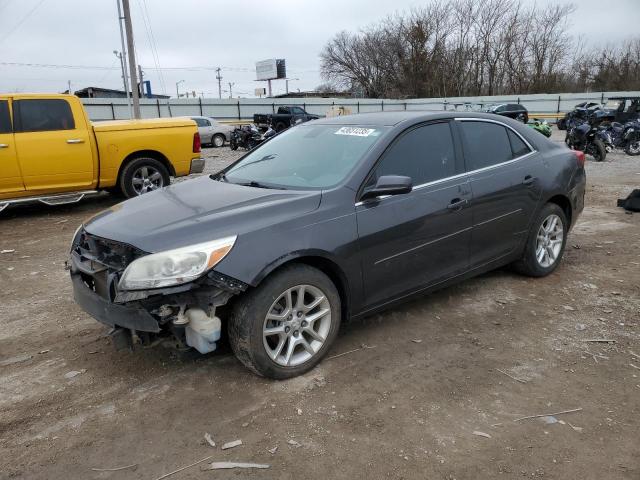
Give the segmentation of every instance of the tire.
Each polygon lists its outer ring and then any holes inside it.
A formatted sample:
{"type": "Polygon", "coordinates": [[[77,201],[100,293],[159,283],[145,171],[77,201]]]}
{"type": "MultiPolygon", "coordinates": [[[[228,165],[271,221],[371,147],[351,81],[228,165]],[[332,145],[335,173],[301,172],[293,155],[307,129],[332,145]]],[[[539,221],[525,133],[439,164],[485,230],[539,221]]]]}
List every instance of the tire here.
{"type": "Polygon", "coordinates": [[[216,147],[217,148],[223,147],[225,143],[225,136],[221,134],[216,134],[212,136],[212,140],[211,142],[212,146],[216,147]]]}
{"type": "Polygon", "coordinates": [[[633,156],[640,155],[640,138],[637,138],[633,140],[628,142],[625,146],[624,150],[627,155],[633,156]]]}
{"type": "Polygon", "coordinates": [[[525,124],[528,122],[528,115],[524,113],[519,113],[515,118],[516,120],[521,122],[525,124]]]}
{"type": "Polygon", "coordinates": [[[230,142],[230,149],[235,151],[236,150],[238,149],[238,145],[237,142],[232,139],[230,142]]]}
{"type": "Polygon", "coordinates": [[[228,331],[230,344],[236,356],[245,366],[258,375],[280,380],[300,375],[312,369],[325,355],[336,338],[341,323],[341,300],[335,285],[324,273],[310,266],[299,264],[285,267],[269,276],[255,289],[247,293],[235,305],[228,323],[228,331]],[[321,303],[299,316],[296,312],[298,292],[302,285],[305,289],[303,304],[310,305],[321,297],[325,299],[321,303]],[[290,310],[286,309],[286,292],[292,290],[290,310]],[[325,311],[326,313],[305,326],[306,319],[325,311]],[[264,329],[283,328],[277,333],[264,335],[264,329]],[[309,328],[314,329],[318,338],[325,338],[321,343],[308,333],[309,328]],[[269,314],[273,318],[283,314],[283,320],[267,319],[269,314]],[[313,354],[299,343],[305,340],[313,354]],[[289,354],[289,346],[293,348],[289,354]]]}
{"type": "MultiPolygon", "coordinates": [[[[558,266],[562,258],[566,244],[569,225],[565,213],[560,206],[554,203],[547,203],[539,213],[534,222],[528,236],[523,254],[520,260],[514,262],[514,267],[519,273],[533,277],[541,277],[546,276],[553,272],[558,266]],[[549,244],[548,248],[552,249],[555,256],[551,264],[544,263],[547,258],[552,259],[549,252],[543,256],[542,262],[538,257],[541,247],[544,252],[545,239],[540,239],[539,235],[545,225],[549,227],[548,219],[556,217],[561,224],[560,230],[562,237],[559,244],[549,244]],[[556,249],[556,245],[560,246],[556,249]]],[[[558,234],[547,236],[548,239],[558,240],[558,234]]]]}
{"type": "Polygon", "coordinates": [[[150,157],[139,157],[131,160],[125,165],[120,174],[118,184],[123,195],[127,198],[132,198],[169,185],[170,183],[170,175],[166,167],[159,161],[150,157]]]}
{"type": "Polygon", "coordinates": [[[607,152],[606,147],[602,141],[598,139],[594,139],[592,146],[589,153],[597,162],[603,162],[606,158],[607,152]]]}
{"type": "Polygon", "coordinates": [[[566,130],[566,121],[563,119],[559,119],[556,124],[558,130],[566,130]]]}
{"type": "Polygon", "coordinates": [[[278,122],[275,126],[275,131],[279,133],[287,128],[286,124],[283,122],[278,122]]]}

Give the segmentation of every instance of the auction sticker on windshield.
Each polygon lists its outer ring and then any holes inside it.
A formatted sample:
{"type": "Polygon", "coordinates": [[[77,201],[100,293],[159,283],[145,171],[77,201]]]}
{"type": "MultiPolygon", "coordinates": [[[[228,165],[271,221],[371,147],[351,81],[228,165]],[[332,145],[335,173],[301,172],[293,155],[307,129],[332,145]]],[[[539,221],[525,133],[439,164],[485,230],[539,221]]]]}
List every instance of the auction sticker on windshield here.
{"type": "Polygon", "coordinates": [[[334,133],[340,135],[347,135],[365,137],[372,135],[375,131],[375,129],[371,129],[358,127],[342,127],[334,133]]]}

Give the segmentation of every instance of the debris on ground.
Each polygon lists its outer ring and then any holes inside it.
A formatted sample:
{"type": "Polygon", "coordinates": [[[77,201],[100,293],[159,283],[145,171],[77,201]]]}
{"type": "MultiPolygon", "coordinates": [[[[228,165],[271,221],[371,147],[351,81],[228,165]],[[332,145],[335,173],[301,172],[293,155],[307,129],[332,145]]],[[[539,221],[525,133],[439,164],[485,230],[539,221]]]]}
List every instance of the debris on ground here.
{"type": "Polygon", "coordinates": [[[182,471],[197,465],[206,461],[213,457],[213,455],[211,455],[189,465],[185,466],[156,478],[155,480],[162,480],[176,473],[178,473],[182,471]]]}
{"type": "Polygon", "coordinates": [[[547,416],[539,417],[547,424],[552,424],[559,423],[558,419],[554,416],[550,415],[551,416],[547,416]]]}
{"type": "Polygon", "coordinates": [[[133,468],[138,466],[137,462],[136,464],[129,465],[120,467],[110,468],[94,468],[90,469],[93,471],[100,472],[112,472],[124,470],[129,469],[133,469],[133,468]]]}
{"type": "Polygon", "coordinates": [[[229,442],[228,442],[222,445],[221,449],[224,450],[236,447],[242,445],[242,440],[237,440],[229,442]]]}
{"type": "Polygon", "coordinates": [[[70,379],[75,377],[86,372],[86,369],[81,369],[80,371],[76,371],[74,370],[67,373],[63,376],[67,379],[70,379]]]}
{"type": "Polygon", "coordinates": [[[210,470],[225,469],[232,469],[236,468],[249,469],[253,468],[260,469],[265,469],[270,468],[270,465],[262,464],[249,463],[229,462],[212,462],[209,467],[210,470]]]}
{"type": "Polygon", "coordinates": [[[304,413],[303,412],[301,408],[297,408],[297,415],[300,416],[304,413]]]}
{"type": "Polygon", "coordinates": [[[584,430],[583,429],[582,427],[575,426],[570,423],[567,424],[575,431],[579,433],[580,433],[584,430]]]}
{"type": "Polygon", "coordinates": [[[579,323],[575,325],[576,330],[579,331],[583,331],[587,328],[585,324],[579,323]]]}
{"type": "Polygon", "coordinates": [[[9,358],[2,361],[0,361],[0,366],[7,366],[15,364],[24,362],[30,360],[33,356],[29,354],[24,354],[26,355],[20,355],[12,357],[9,358]]]}
{"type": "Polygon", "coordinates": [[[356,349],[345,352],[335,355],[326,358],[328,360],[336,358],[353,353],[357,352],[364,349],[372,349],[376,347],[374,346],[368,346],[363,344],[361,347],[356,349]]]}
{"type": "Polygon", "coordinates": [[[524,383],[523,384],[527,383],[526,381],[515,377],[504,371],[500,369],[495,369],[499,372],[520,383],[524,383]]]}
{"type": "Polygon", "coordinates": [[[296,448],[302,447],[300,446],[302,445],[298,442],[292,439],[290,439],[286,442],[290,445],[296,448]]]}
{"type": "Polygon", "coordinates": [[[473,431],[472,434],[474,435],[483,437],[488,438],[492,438],[491,435],[488,434],[484,432],[480,431],[473,431]]]}
{"type": "Polygon", "coordinates": [[[565,305],[564,304],[563,308],[568,311],[575,311],[575,308],[573,306],[565,305]]]}
{"type": "Polygon", "coordinates": [[[204,436],[205,441],[212,447],[215,447],[216,445],[212,437],[209,433],[205,433],[204,436]]]}
{"type": "Polygon", "coordinates": [[[616,343],[616,341],[612,339],[601,339],[598,338],[594,339],[584,339],[583,342],[594,343],[616,343]]]}
{"type": "Polygon", "coordinates": [[[567,414],[582,411],[582,408],[575,408],[577,409],[566,410],[554,413],[546,414],[542,414],[527,416],[512,420],[516,422],[523,420],[544,417],[554,417],[563,414],[567,414]]]}
{"type": "Polygon", "coordinates": [[[411,340],[413,343],[417,343],[418,344],[422,342],[422,340],[420,339],[413,339],[411,340]]]}
{"type": "Polygon", "coordinates": [[[15,251],[15,249],[5,249],[0,251],[0,254],[5,254],[14,253],[15,251]]]}
{"type": "Polygon", "coordinates": [[[271,449],[268,449],[268,452],[272,454],[275,454],[277,452],[278,448],[278,446],[275,447],[271,449]]]}

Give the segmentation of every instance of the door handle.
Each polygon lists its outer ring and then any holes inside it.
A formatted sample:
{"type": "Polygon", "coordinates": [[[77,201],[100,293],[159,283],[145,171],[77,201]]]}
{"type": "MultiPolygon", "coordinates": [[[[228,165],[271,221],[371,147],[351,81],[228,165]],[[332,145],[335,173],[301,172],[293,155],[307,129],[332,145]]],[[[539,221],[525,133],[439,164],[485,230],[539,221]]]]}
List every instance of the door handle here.
{"type": "Polygon", "coordinates": [[[10,146],[7,144],[0,144],[0,148],[7,148],[10,146]]]}
{"type": "Polygon", "coordinates": [[[451,200],[450,204],[447,207],[448,209],[453,210],[458,210],[468,203],[468,200],[466,199],[454,198],[456,199],[451,200]]]}
{"type": "Polygon", "coordinates": [[[80,144],[85,142],[84,139],[68,139],[66,142],[69,144],[80,144]]]}
{"type": "Polygon", "coordinates": [[[530,175],[526,175],[524,179],[522,183],[522,184],[527,185],[532,185],[537,179],[537,178],[530,175]]]}

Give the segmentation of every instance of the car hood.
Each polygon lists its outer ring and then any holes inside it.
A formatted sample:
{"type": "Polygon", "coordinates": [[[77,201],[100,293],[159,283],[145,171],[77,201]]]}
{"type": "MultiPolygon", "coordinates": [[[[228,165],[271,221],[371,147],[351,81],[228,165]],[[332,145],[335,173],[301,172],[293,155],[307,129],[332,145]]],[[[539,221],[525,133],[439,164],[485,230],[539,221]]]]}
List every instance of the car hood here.
{"type": "Polygon", "coordinates": [[[297,218],[318,208],[321,197],[321,191],[300,191],[257,188],[216,181],[207,176],[181,182],[162,189],[122,202],[98,214],[85,222],[85,229],[90,234],[128,244],[150,253],[191,245],[233,235],[239,236],[297,218]]]}

